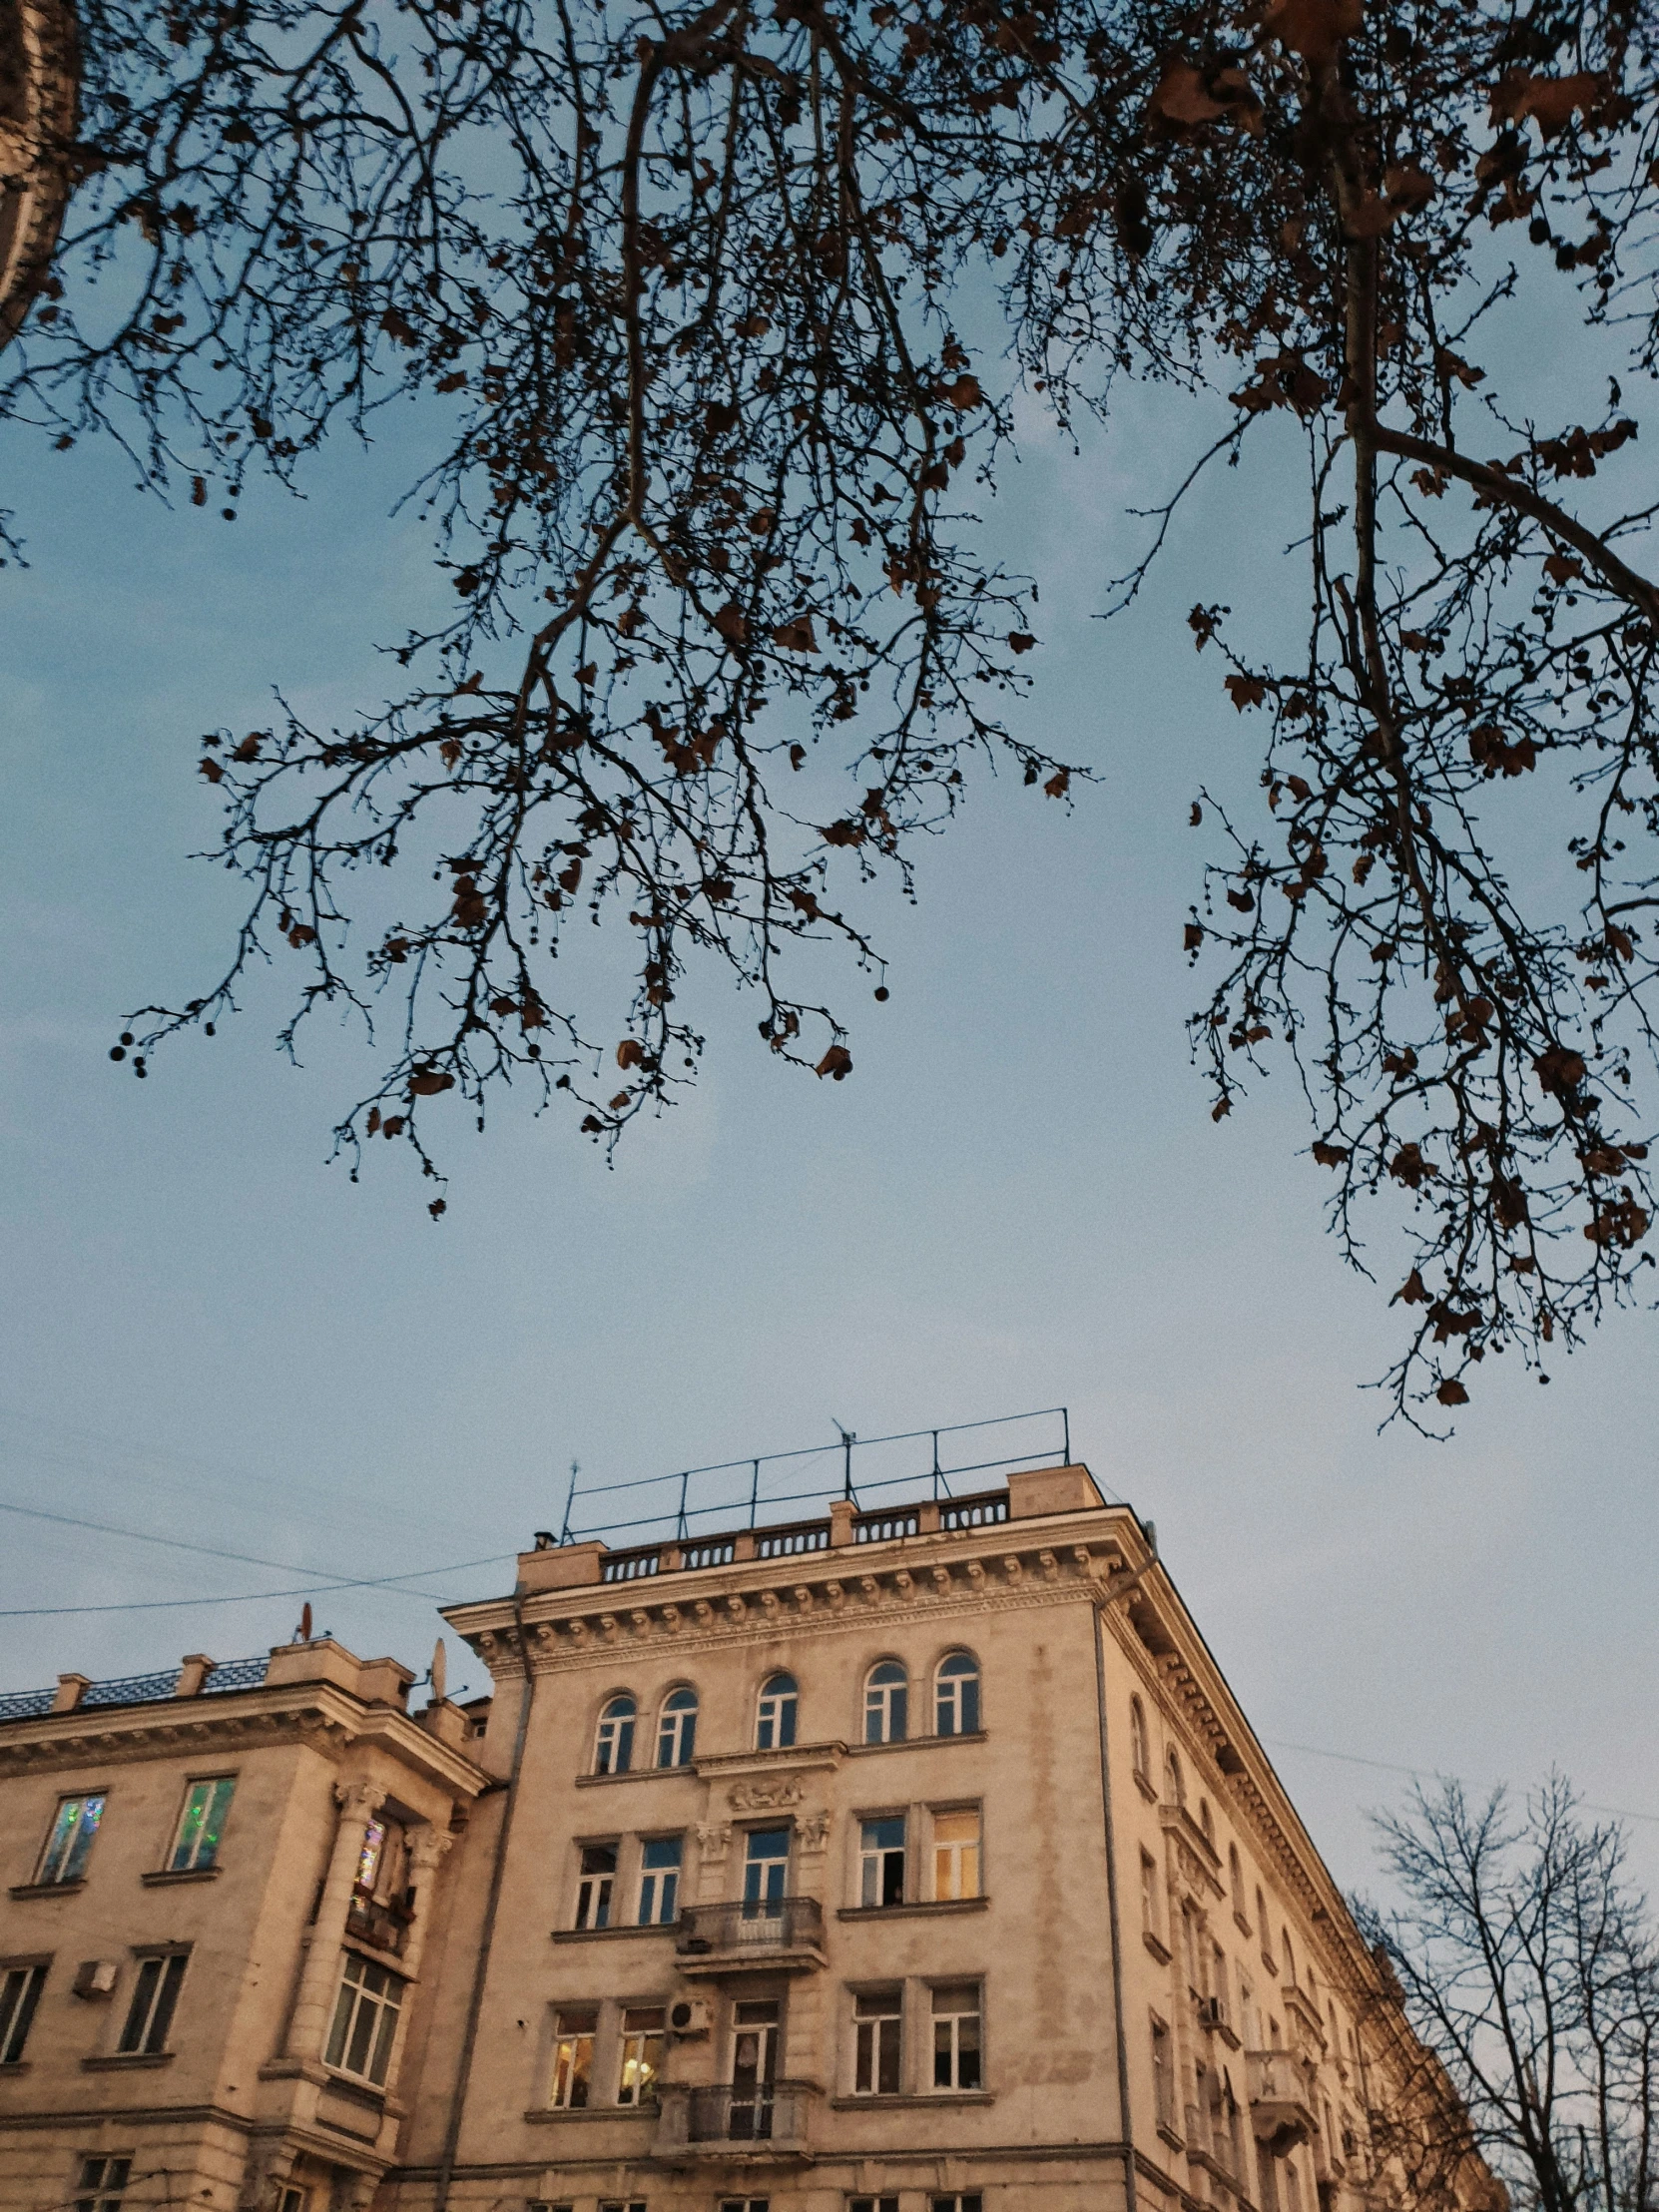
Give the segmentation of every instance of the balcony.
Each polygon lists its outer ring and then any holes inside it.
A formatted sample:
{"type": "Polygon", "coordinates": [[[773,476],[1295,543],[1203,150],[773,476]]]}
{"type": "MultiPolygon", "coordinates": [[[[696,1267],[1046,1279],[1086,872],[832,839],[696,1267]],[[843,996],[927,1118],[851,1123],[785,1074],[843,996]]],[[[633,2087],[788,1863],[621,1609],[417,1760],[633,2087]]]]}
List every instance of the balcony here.
{"type": "Polygon", "coordinates": [[[793,1897],[770,1901],[737,1902],[691,1907],[681,1913],[676,1941],[680,1972],[689,1979],[724,1977],[747,1970],[787,1973],[815,1970],[826,1963],[822,1907],[816,1899],[793,1897]]]}
{"type": "Polygon", "coordinates": [[[1248,2092],[1254,2134],[1279,2154],[1311,2139],[1316,2134],[1312,2063],[1285,2049],[1246,2052],[1248,2092]]]}
{"type": "Polygon", "coordinates": [[[359,1892],[351,1898],[347,1913],[346,1934],[383,1951],[398,1955],[402,1953],[413,1914],[401,1900],[378,1901],[359,1892]]]}
{"type": "Polygon", "coordinates": [[[753,2164],[809,2160],[809,2119],[814,2087],[807,2083],[781,2082],[693,2086],[659,2083],[660,2118],[652,2156],[678,2163],[701,2161],[753,2164]]]}

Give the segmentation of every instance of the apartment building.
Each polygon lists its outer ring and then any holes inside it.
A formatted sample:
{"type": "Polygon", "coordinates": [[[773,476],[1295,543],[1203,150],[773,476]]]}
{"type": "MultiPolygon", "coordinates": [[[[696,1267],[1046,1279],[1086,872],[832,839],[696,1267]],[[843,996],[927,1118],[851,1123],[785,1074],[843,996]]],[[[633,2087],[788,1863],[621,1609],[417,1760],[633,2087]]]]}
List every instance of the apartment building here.
{"type": "Polygon", "coordinates": [[[514,1595],[445,1611],[494,1678],[488,1757],[511,1782],[497,1856],[467,1867],[469,1939],[447,1950],[394,2190],[397,2212],[1359,2212],[1373,2188],[1365,2117],[1385,2040],[1405,2033],[1343,1903],[1132,1510],[1105,1502],[1085,1467],[1016,1470],[996,1492],[866,1513],[839,1501],[820,1521],[626,1550],[550,1543],[521,1556],[514,1595]]]}
{"type": "Polygon", "coordinates": [[[71,1673],[50,1690],[0,1697],[0,2206],[100,2212],[170,2204],[200,2212],[364,2212],[393,2159],[406,2110],[397,2093],[407,2030],[403,1994],[418,1978],[455,1830],[489,1778],[467,1755],[468,1717],[443,1701],[409,1716],[410,1670],[389,1659],[362,1661],[326,1637],[223,1666],[198,1653],[164,1674],[99,1684],[71,1673]]]}
{"type": "MultiPolygon", "coordinates": [[[[1374,2166],[1368,2117],[1422,2066],[1391,1994],[1133,1510],[1105,1501],[1083,1465],[1015,1469],[996,1490],[865,1510],[842,1498],[817,1519],[624,1549],[538,1538],[508,1595],[444,1610],[493,1678],[489,1700],[407,1713],[408,1671],[322,1643],[284,1647],[238,1672],[197,1661],[149,1686],[63,1683],[24,1712],[0,1700],[0,1846],[13,1886],[0,1907],[0,2207],[31,2212],[145,2212],[164,2203],[242,2212],[1378,2212],[1389,2188],[1374,2166]]],[[[1463,2200],[1490,2212],[1490,2184],[1471,2158],[1463,2200]]]]}

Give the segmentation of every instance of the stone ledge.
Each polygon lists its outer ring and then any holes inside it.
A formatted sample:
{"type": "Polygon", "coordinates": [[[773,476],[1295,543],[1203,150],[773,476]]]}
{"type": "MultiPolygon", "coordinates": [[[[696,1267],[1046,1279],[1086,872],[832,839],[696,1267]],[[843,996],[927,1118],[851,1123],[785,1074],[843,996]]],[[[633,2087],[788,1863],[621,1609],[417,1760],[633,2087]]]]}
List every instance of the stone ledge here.
{"type": "Polygon", "coordinates": [[[77,1895],[85,1889],[87,1881],[83,1878],[72,1882],[52,1883],[34,1883],[12,1886],[8,1893],[13,1900],[22,1901],[40,1898],[65,1897],[77,1895]]]}
{"type": "Polygon", "coordinates": [[[96,2054],[83,2057],[80,2063],[83,2070],[104,2071],[140,2070],[161,2067],[172,2062],[176,2054],[170,2050],[161,2052],[119,2053],[96,2054]]]}
{"type": "Polygon", "coordinates": [[[899,1919],[945,1917],[987,1911],[991,1900],[982,1895],[971,1899],[919,1901],[884,1907],[838,1908],[835,1917],[840,1922],[878,1922],[899,1919]]]}
{"type": "Polygon", "coordinates": [[[209,1882],[217,1879],[222,1870],[216,1865],[211,1867],[177,1870],[160,1870],[143,1873],[140,1878],[145,1887],[167,1887],[209,1882]]]}

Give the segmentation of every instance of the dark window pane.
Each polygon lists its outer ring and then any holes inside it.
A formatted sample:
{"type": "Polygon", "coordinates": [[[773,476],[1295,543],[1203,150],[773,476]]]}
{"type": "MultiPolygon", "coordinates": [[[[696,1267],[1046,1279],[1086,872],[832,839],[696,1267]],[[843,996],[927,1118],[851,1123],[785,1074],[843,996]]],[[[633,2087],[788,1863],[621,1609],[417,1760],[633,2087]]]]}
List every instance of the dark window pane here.
{"type": "Polygon", "coordinates": [[[128,2015],[118,2048],[121,2053],[131,2053],[142,2049],[142,2039],[164,1963],[161,1958],[151,1957],[142,1960],[128,2015]]]}

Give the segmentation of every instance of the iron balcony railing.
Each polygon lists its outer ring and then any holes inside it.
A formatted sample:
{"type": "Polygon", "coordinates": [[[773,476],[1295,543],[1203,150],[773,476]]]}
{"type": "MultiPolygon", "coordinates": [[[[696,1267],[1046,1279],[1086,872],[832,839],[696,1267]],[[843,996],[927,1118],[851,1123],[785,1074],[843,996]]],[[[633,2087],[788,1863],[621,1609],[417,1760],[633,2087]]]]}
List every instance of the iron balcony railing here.
{"type": "Polygon", "coordinates": [[[771,2083],[725,2084],[697,2087],[691,2091],[688,2112],[688,2140],[695,2143],[723,2142],[798,2143],[806,2139],[811,2091],[809,2085],[780,2081],[771,2083]]]}
{"type": "Polygon", "coordinates": [[[789,1897],[772,1901],[736,1902],[690,1907],[681,1912],[675,1948],[682,1954],[697,1955],[786,1951],[823,1946],[823,1910],[817,1899],[789,1897]]]}

